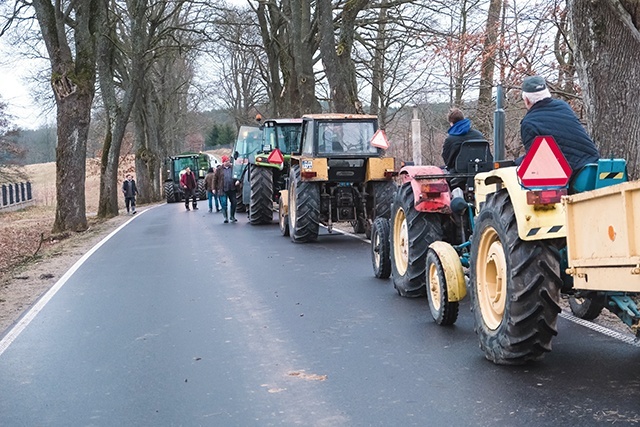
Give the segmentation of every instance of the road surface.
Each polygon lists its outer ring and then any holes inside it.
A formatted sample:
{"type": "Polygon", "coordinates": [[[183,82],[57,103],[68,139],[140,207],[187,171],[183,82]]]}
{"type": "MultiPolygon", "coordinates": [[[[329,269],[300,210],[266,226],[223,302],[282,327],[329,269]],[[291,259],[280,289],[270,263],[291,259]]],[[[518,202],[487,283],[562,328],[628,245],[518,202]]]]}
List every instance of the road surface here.
{"type": "Polygon", "coordinates": [[[17,331],[10,331],[0,343],[0,426],[504,426],[539,426],[640,425],[640,349],[561,318],[552,351],[542,362],[522,367],[499,367],[487,361],[479,349],[468,304],[464,301],[456,326],[440,328],[431,320],[426,299],[399,298],[390,283],[373,278],[368,242],[343,234],[322,235],[315,244],[294,244],[280,234],[277,224],[251,227],[242,213],[237,224],[223,224],[221,214],[209,214],[201,201],[201,210],[186,212],[182,204],[162,205],[140,213],[104,243],[48,294],[17,331]]]}

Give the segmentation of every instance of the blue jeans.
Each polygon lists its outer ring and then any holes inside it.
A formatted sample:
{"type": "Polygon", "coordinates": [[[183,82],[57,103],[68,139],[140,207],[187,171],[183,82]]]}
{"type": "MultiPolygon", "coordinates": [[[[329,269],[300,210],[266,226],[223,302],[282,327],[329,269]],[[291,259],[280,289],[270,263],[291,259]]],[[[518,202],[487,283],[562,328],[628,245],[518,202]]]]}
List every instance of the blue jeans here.
{"type": "Polygon", "coordinates": [[[236,189],[227,191],[223,194],[219,196],[223,212],[226,219],[227,215],[227,212],[229,212],[229,219],[233,220],[235,217],[237,201],[236,198],[236,189]],[[227,211],[228,204],[227,201],[229,199],[230,207],[229,211],[227,211]]]}
{"type": "Polygon", "coordinates": [[[219,196],[208,190],[207,192],[208,200],[209,211],[213,211],[213,201],[215,198],[215,203],[216,211],[219,211],[221,208],[220,199],[219,201],[219,196]]]}

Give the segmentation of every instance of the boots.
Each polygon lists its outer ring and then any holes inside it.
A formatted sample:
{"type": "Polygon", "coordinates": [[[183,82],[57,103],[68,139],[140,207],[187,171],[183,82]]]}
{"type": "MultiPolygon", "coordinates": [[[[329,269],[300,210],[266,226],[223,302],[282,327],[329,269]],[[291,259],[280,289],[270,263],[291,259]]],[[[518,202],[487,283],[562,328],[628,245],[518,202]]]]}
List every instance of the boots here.
{"type": "Polygon", "coordinates": [[[226,209],[223,209],[222,211],[224,219],[223,223],[227,223],[229,222],[228,219],[228,214],[226,209]]]}

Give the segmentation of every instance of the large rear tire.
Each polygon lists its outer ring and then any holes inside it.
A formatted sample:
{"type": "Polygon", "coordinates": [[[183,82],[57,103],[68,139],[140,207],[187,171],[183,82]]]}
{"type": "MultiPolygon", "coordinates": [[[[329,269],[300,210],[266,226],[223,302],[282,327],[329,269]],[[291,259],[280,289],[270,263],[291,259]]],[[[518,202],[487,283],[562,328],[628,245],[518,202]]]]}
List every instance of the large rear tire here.
{"type": "Polygon", "coordinates": [[[249,222],[253,225],[268,224],[273,221],[273,174],[271,169],[254,165],[249,165],[250,171],[250,189],[249,222]]]}
{"type": "Polygon", "coordinates": [[[446,280],[446,275],[441,261],[436,251],[432,249],[429,249],[426,256],[427,294],[430,311],[434,320],[440,326],[453,325],[457,319],[459,310],[459,302],[449,302],[448,290],[446,280]]]}
{"type": "Polygon", "coordinates": [[[290,173],[289,210],[289,219],[290,237],[292,241],[297,243],[312,242],[317,240],[319,231],[320,193],[318,185],[313,182],[303,182],[301,178],[299,165],[292,165],[290,173]]]}
{"type": "Polygon", "coordinates": [[[164,183],[164,189],[166,201],[168,203],[172,203],[177,201],[175,199],[176,197],[174,193],[174,183],[171,181],[164,183]]]}
{"type": "Polygon", "coordinates": [[[372,264],[375,277],[382,279],[389,279],[391,272],[390,247],[390,229],[389,220],[385,218],[377,218],[373,224],[371,236],[371,246],[372,264]]]}
{"type": "Polygon", "coordinates": [[[522,241],[518,235],[516,217],[507,190],[501,190],[488,196],[485,204],[476,219],[471,248],[471,296],[475,322],[475,329],[486,358],[497,364],[514,365],[539,360],[552,349],[551,342],[556,333],[557,316],[560,311],[558,303],[562,281],[560,275],[560,254],[550,241],[522,241]]]}
{"type": "Polygon", "coordinates": [[[412,188],[410,183],[405,183],[396,192],[391,210],[390,250],[391,256],[392,274],[394,286],[400,295],[409,297],[422,296],[426,295],[425,280],[426,254],[429,245],[435,241],[443,239],[443,219],[442,214],[420,212],[414,209],[414,197],[412,188]]]}
{"type": "Polygon", "coordinates": [[[206,189],[206,184],[204,179],[199,179],[197,182],[197,195],[199,200],[208,200],[206,189]]]}

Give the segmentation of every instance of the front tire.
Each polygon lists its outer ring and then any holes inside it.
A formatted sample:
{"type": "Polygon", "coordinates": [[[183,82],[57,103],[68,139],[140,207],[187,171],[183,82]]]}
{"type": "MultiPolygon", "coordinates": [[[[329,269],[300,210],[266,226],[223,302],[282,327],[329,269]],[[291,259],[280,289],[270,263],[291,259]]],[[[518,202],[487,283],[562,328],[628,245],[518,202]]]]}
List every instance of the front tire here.
{"type": "Polygon", "coordinates": [[[372,264],[375,277],[382,279],[389,279],[391,272],[390,247],[390,229],[389,220],[385,218],[377,218],[373,224],[371,236],[371,248],[372,264]]]}
{"type": "Polygon", "coordinates": [[[424,296],[426,292],[425,281],[426,253],[429,245],[435,241],[443,240],[443,220],[441,214],[420,212],[414,208],[414,197],[411,183],[405,183],[396,192],[391,210],[390,245],[392,272],[394,286],[400,295],[409,297],[424,296]]]}
{"type": "Polygon", "coordinates": [[[475,329],[486,358],[497,364],[513,365],[540,360],[551,348],[551,340],[557,333],[557,316],[560,311],[558,303],[562,281],[560,275],[560,253],[549,241],[523,241],[518,236],[516,216],[507,191],[501,190],[488,196],[485,204],[477,218],[471,248],[471,294],[475,323],[475,329]]]}
{"type": "Polygon", "coordinates": [[[280,197],[279,204],[279,226],[281,234],[286,237],[290,235],[288,216],[284,211],[284,203],[282,197],[280,197]]]}
{"type": "Polygon", "coordinates": [[[372,196],[370,196],[367,204],[371,207],[367,213],[368,218],[364,228],[365,237],[371,238],[372,228],[373,222],[378,218],[384,218],[389,219],[391,214],[391,206],[393,202],[394,196],[397,190],[397,185],[391,181],[384,181],[380,182],[371,182],[371,190],[372,196]]]}
{"type": "Polygon", "coordinates": [[[577,317],[586,320],[594,320],[599,316],[605,306],[605,300],[604,295],[600,295],[594,292],[588,292],[578,296],[573,295],[569,297],[569,303],[572,313],[577,317]]]}
{"type": "Polygon", "coordinates": [[[427,253],[426,262],[426,268],[427,294],[430,311],[434,320],[437,324],[442,326],[453,325],[457,319],[459,310],[459,302],[449,302],[449,298],[446,280],[446,275],[441,261],[437,253],[433,249],[429,249],[427,253]]]}
{"type": "Polygon", "coordinates": [[[253,165],[249,165],[250,171],[250,194],[249,217],[249,222],[253,225],[268,224],[273,221],[273,174],[271,169],[253,165]]]}
{"type": "Polygon", "coordinates": [[[174,183],[171,181],[164,183],[164,189],[166,201],[168,203],[172,203],[177,201],[176,196],[174,190],[174,183]]]}
{"type": "Polygon", "coordinates": [[[204,179],[199,179],[197,182],[197,195],[199,200],[208,200],[206,189],[206,184],[204,179]]]}
{"type": "Polygon", "coordinates": [[[301,178],[299,165],[292,165],[290,173],[289,210],[289,217],[290,237],[293,242],[297,243],[312,242],[317,240],[319,231],[320,199],[320,194],[319,187],[316,183],[310,182],[303,182],[301,178]]]}

